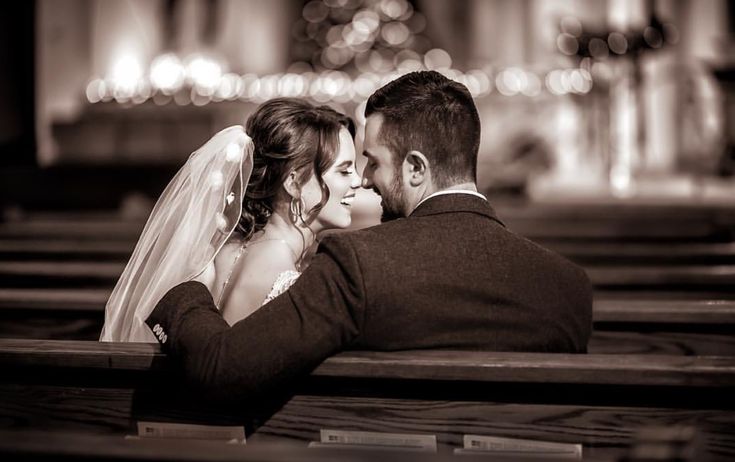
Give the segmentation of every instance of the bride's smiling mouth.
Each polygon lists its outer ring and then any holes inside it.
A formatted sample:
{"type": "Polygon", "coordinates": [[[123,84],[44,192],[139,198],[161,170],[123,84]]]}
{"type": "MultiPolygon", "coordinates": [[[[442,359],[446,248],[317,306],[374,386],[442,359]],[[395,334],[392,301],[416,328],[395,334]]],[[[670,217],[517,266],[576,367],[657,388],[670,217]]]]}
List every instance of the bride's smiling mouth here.
{"type": "Polygon", "coordinates": [[[352,195],[345,196],[340,202],[341,205],[344,205],[349,207],[352,206],[353,203],[355,198],[355,194],[350,194],[352,195]]]}

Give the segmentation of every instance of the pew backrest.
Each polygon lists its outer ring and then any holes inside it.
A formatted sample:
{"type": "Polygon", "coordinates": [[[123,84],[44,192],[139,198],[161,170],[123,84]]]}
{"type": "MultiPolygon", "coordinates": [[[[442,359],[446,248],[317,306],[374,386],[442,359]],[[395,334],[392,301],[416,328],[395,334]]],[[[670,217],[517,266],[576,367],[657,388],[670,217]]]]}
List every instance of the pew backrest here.
{"type": "MultiPolygon", "coordinates": [[[[394,352],[350,351],[341,353],[327,359],[312,372],[313,377],[334,377],[358,379],[413,379],[425,381],[452,381],[530,383],[542,384],[549,383],[655,386],[735,387],[735,357],[718,356],[702,357],[622,354],[617,355],[459,351],[428,350],[394,352]]],[[[159,371],[170,365],[168,359],[157,344],[11,339],[0,339],[0,367],[5,369],[28,368],[71,368],[149,371],[159,371]]]]}

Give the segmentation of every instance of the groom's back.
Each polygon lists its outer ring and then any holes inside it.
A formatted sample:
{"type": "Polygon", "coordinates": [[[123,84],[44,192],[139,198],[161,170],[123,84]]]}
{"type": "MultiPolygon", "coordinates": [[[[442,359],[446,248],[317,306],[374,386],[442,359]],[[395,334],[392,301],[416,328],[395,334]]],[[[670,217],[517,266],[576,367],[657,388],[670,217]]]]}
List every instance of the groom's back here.
{"type": "Polygon", "coordinates": [[[585,351],[591,328],[591,290],[588,279],[582,270],[559,256],[505,229],[484,200],[467,194],[454,194],[434,198],[417,209],[412,216],[344,236],[354,249],[362,276],[366,302],[363,327],[353,346],[372,349],[449,348],[485,349],[499,351],[552,351],[575,352],[585,351]]]}

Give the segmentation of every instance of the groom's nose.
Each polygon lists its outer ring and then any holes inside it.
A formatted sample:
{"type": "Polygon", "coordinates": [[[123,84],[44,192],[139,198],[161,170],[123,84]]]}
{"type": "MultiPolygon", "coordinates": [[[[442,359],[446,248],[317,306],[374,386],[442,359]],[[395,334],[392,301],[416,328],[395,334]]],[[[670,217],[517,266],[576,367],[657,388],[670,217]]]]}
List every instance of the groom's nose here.
{"type": "Polygon", "coordinates": [[[373,189],[374,184],[371,180],[367,174],[363,173],[363,175],[361,183],[362,188],[369,189],[373,189]]]}

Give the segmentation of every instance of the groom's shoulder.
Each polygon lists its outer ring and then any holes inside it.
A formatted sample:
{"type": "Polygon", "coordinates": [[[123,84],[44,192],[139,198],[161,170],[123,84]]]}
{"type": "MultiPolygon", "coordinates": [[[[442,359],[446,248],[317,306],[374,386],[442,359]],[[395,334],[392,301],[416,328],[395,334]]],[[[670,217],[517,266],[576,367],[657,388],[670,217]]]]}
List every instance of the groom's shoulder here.
{"type": "Polygon", "coordinates": [[[335,232],[328,235],[321,242],[320,247],[341,247],[345,246],[353,248],[359,252],[365,246],[370,247],[391,242],[395,240],[397,236],[406,236],[406,228],[410,220],[402,219],[392,220],[392,221],[357,230],[335,232]]]}
{"type": "Polygon", "coordinates": [[[381,239],[399,234],[403,234],[407,228],[411,226],[411,219],[400,218],[357,230],[345,231],[332,234],[330,237],[340,238],[355,242],[366,241],[381,239]]]}

